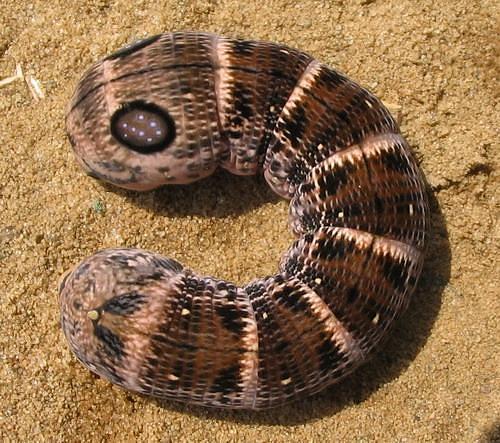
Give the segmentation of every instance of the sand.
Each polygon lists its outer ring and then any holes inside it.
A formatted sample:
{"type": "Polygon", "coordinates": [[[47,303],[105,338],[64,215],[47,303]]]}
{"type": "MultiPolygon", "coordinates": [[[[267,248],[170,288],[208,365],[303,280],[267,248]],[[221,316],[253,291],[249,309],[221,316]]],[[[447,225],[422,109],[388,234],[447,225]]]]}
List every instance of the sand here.
{"type": "Polygon", "coordinates": [[[38,80],[45,97],[37,100],[22,79],[0,87],[1,204],[0,221],[0,441],[357,441],[438,441],[483,442],[500,440],[499,352],[499,178],[498,31],[499,3],[494,1],[389,0],[331,1],[240,0],[198,1],[32,1],[4,0],[0,10],[0,78],[12,76],[18,62],[24,74],[38,80]],[[231,36],[278,41],[304,50],[369,87],[394,110],[428,180],[432,202],[432,235],[423,277],[409,309],[380,353],[346,382],[290,406],[262,413],[217,411],[152,400],[128,393],[90,374],[69,352],[58,323],[57,280],[66,269],[100,248],[114,246],[141,247],[168,254],[194,269],[241,283],[275,271],[279,257],[293,239],[287,228],[287,203],[272,195],[261,178],[239,178],[223,173],[188,187],[163,189],[146,194],[118,191],[88,178],[75,164],[64,130],[64,108],[79,77],[89,64],[126,43],[155,32],[189,29],[211,31],[231,36]]]}

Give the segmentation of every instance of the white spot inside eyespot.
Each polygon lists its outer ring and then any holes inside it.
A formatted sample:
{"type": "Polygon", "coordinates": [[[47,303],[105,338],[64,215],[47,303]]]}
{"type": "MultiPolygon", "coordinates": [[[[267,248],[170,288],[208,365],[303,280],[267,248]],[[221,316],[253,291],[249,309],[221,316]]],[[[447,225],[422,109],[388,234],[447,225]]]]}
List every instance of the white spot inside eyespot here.
{"type": "Polygon", "coordinates": [[[128,126],[128,125],[125,121],[122,125],[123,128],[127,128],[128,126]]]}
{"type": "Polygon", "coordinates": [[[162,131],[161,133],[161,130],[156,130],[156,135],[161,135],[162,131]]]}
{"type": "Polygon", "coordinates": [[[152,138],[147,138],[147,142],[152,142],[152,138]]]}
{"type": "Polygon", "coordinates": [[[380,317],[378,312],[372,320],[372,323],[376,325],[376,323],[377,325],[380,317]]]}
{"type": "Polygon", "coordinates": [[[288,385],[292,380],[290,376],[289,378],[282,380],[281,379],[281,384],[284,385],[288,385]]]}
{"type": "Polygon", "coordinates": [[[322,282],[321,278],[317,278],[313,281],[318,285],[320,285],[322,282]]]}
{"type": "Polygon", "coordinates": [[[128,134],[123,134],[123,137],[126,138],[128,137],[128,134]]]}
{"type": "Polygon", "coordinates": [[[96,321],[94,320],[98,320],[99,316],[99,312],[96,310],[90,310],[92,311],[88,311],[87,316],[90,319],[96,321]]]}
{"type": "Polygon", "coordinates": [[[185,316],[190,314],[190,311],[188,309],[184,308],[183,308],[181,312],[181,316],[185,316]]]}
{"type": "Polygon", "coordinates": [[[342,211],[338,213],[338,218],[343,218],[344,217],[344,213],[342,211]]]}
{"type": "Polygon", "coordinates": [[[413,204],[410,204],[409,207],[409,215],[412,216],[413,216],[414,212],[413,204]]]}
{"type": "Polygon", "coordinates": [[[176,381],[179,380],[179,377],[178,377],[173,374],[169,374],[167,377],[168,379],[172,381],[176,381]]]}
{"type": "Polygon", "coordinates": [[[262,315],[263,319],[267,319],[268,317],[268,315],[265,311],[262,315]]]}

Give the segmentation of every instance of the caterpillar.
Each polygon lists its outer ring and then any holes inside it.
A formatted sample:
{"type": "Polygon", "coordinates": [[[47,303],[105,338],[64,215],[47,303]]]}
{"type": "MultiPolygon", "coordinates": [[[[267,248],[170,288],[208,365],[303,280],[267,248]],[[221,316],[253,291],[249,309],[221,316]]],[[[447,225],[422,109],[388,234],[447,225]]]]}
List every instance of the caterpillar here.
{"type": "Polygon", "coordinates": [[[277,274],[252,281],[243,287],[212,277],[203,277],[174,260],[145,250],[123,248],[105,249],[86,259],[63,277],[59,289],[62,329],[73,353],[88,369],[123,388],[142,394],[220,408],[267,409],[313,394],[344,378],[369,358],[406,307],[421,275],[429,211],[423,176],[396,122],[379,99],[350,79],[300,51],[275,43],[238,40],[206,33],[182,32],[156,35],[123,48],[92,66],[79,81],[66,114],[67,133],[78,162],[89,175],[123,188],[144,191],[163,185],[188,183],[207,177],[220,167],[240,176],[261,173],[274,192],[290,201],[289,224],[297,239],[281,259],[277,274]]]}

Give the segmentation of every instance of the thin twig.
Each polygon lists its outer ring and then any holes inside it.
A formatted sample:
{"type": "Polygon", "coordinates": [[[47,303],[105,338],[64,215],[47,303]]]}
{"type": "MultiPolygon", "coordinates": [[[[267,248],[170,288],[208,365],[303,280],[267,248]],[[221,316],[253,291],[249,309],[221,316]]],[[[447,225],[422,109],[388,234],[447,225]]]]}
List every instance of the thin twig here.
{"type": "Polygon", "coordinates": [[[0,81],[0,87],[2,87],[11,83],[19,79],[23,79],[24,77],[22,69],[20,64],[16,63],[16,70],[15,75],[7,77],[1,80],[0,81]]]}

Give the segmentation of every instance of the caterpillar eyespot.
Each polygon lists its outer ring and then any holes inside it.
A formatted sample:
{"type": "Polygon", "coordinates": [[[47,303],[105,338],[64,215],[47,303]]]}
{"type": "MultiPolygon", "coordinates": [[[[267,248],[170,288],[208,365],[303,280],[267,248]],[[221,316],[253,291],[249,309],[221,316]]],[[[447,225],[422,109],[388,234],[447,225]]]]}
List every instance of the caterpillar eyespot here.
{"type": "Polygon", "coordinates": [[[172,259],[139,249],[105,249],[82,261],[60,284],[61,326],[73,352],[91,371],[129,390],[148,395],[215,407],[258,409],[274,407],[317,392],[338,381],[365,362],[407,306],[421,273],[429,210],[423,177],[394,119],[378,99],[345,76],[297,50],[273,43],[235,40],[205,33],[160,34],[123,49],[92,66],[79,82],[67,111],[67,131],[78,162],[94,177],[128,189],[147,190],[166,184],[188,183],[210,175],[218,166],[240,175],[263,173],[271,189],[290,201],[290,225],[297,238],[281,260],[278,273],[240,286],[211,277],[202,277],[172,259]]]}
{"type": "Polygon", "coordinates": [[[141,101],[133,101],[125,104],[113,114],[110,124],[110,131],[115,139],[121,144],[132,150],[145,154],[164,150],[171,142],[175,137],[175,126],[173,121],[167,112],[154,104],[141,101]]]}

